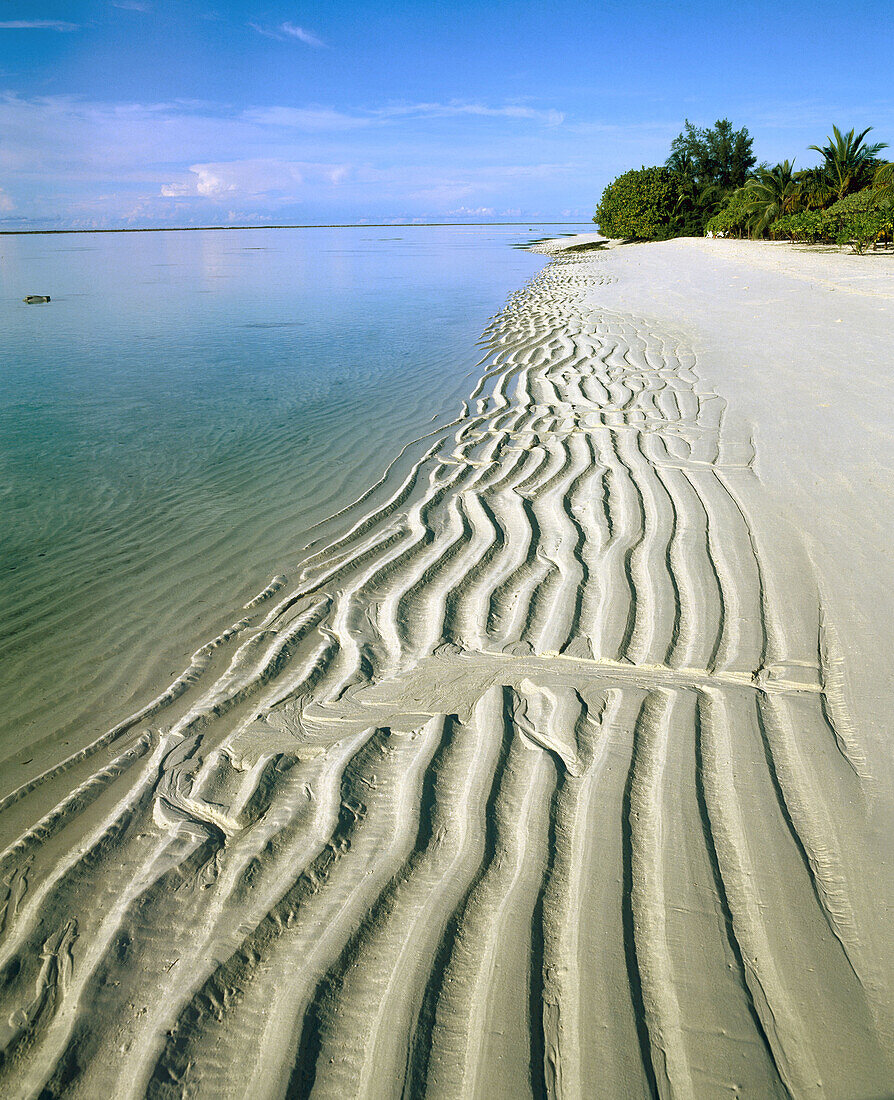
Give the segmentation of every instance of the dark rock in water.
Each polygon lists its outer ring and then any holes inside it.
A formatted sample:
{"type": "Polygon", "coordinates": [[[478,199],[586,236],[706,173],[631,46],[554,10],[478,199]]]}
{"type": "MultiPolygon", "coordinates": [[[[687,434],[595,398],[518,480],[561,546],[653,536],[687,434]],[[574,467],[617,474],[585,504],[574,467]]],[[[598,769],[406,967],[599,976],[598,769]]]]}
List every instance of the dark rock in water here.
{"type": "Polygon", "coordinates": [[[50,296],[40,295],[28,295],[22,300],[28,304],[40,304],[49,303],[51,300],[50,296]]]}

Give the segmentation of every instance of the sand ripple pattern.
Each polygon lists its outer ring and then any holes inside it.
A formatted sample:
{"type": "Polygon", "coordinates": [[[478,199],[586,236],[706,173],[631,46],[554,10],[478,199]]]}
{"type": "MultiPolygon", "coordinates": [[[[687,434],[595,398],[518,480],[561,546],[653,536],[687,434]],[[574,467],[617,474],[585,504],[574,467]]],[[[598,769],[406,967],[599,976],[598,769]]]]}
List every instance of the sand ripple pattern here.
{"type": "Polygon", "coordinates": [[[692,352],[644,320],[589,306],[604,259],[559,258],[509,301],[484,334],[483,375],[458,419],[410,447],[365,497],[329,521],[293,579],[277,576],[150,706],[3,802],[8,844],[0,857],[0,1090],[7,1097],[765,1097],[882,1096],[891,1078],[889,1004],[866,920],[870,887],[834,807],[871,801],[872,782],[848,708],[846,672],[808,560],[763,503],[751,440],[725,438],[725,401],[700,379],[692,352]]]}

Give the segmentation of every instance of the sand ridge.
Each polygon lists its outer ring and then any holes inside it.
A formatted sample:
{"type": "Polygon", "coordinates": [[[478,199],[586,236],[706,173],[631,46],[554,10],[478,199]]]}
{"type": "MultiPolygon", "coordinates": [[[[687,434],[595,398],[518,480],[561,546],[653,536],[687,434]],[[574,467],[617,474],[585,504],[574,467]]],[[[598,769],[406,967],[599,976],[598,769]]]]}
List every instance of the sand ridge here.
{"type": "Polygon", "coordinates": [[[457,418],[418,442],[374,489],[324,527],[293,577],[277,576],[153,704],[3,802],[22,827],[0,856],[2,1087],[7,1095],[574,1097],[882,1096],[891,1076],[891,988],[864,824],[881,790],[850,702],[845,658],[812,561],[762,488],[753,438],[727,429],[727,405],[683,339],[634,314],[598,305],[599,289],[614,280],[611,252],[556,257],[487,326],[480,379],[457,418]]]}

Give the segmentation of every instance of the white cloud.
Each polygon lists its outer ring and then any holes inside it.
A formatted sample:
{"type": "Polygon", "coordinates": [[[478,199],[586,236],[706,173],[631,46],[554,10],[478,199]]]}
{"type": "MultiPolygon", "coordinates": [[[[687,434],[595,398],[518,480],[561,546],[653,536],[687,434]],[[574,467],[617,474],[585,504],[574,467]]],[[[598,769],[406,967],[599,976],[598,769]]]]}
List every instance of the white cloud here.
{"type": "Polygon", "coordinates": [[[510,104],[497,107],[459,101],[451,101],[445,104],[437,103],[400,104],[387,107],[374,112],[376,116],[384,118],[417,117],[436,118],[453,117],[466,115],[488,117],[501,117],[537,121],[552,125],[560,125],[564,120],[564,113],[551,109],[543,110],[521,105],[510,104]]]}
{"type": "Polygon", "coordinates": [[[146,13],[150,11],[150,5],[139,0],[112,0],[112,6],[124,10],[146,13]]]}
{"type": "Polygon", "coordinates": [[[296,24],[289,22],[284,22],[273,28],[264,26],[256,22],[249,21],[248,26],[261,35],[280,41],[286,41],[291,38],[296,39],[307,45],[319,48],[324,48],[326,44],[318,36],[296,24]]]}
{"type": "Polygon", "coordinates": [[[298,39],[308,45],[316,47],[323,47],[325,44],[320,38],[303,28],[295,24],[288,22],[283,22],[280,28],[283,33],[287,35],[298,39]]]}
{"type": "Polygon", "coordinates": [[[276,206],[302,200],[306,184],[317,191],[342,184],[353,176],[351,165],[284,160],[273,158],[255,158],[244,160],[191,165],[189,169],[190,178],[161,186],[161,195],[167,197],[198,196],[216,201],[237,196],[243,200],[261,200],[276,206]]]}
{"type": "Polygon", "coordinates": [[[188,170],[190,176],[162,185],[160,195],[173,198],[199,197],[216,201],[237,197],[241,200],[260,200],[273,205],[301,201],[305,182],[315,185],[336,185],[348,179],[352,171],[348,165],[290,161],[273,158],[254,158],[242,160],[191,165],[188,170]]]}
{"type": "Polygon", "coordinates": [[[556,143],[568,129],[545,126],[535,108],[513,104],[423,103],[349,109],[274,106],[243,111],[218,103],[175,101],[148,103],[90,101],[74,96],[23,97],[0,91],[0,180],[15,208],[13,217],[72,225],[161,224],[205,224],[235,209],[243,221],[273,216],[352,220],[361,215],[376,219],[442,216],[445,211],[518,207],[529,215],[529,195],[561,195],[552,209],[588,201],[593,190],[594,155],[564,157],[556,143]],[[523,126],[524,142],[520,144],[516,127],[523,126]]]}
{"type": "Polygon", "coordinates": [[[25,181],[37,179],[64,179],[72,182],[94,179],[128,180],[130,173],[151,177],[154,165],[182,162],[184,148],[192,160],[218,155],[220,119],[177,104],[94,103],[69,96],[45,96],[26,99],[9,93],[0,95],[0,132],[5,138],[0,144],[0,169],[8,181],[15,175],[25,181]]]}
{"type": "Polygon", "coordinates": [[[72,23],[63,21],[43,20],[14,20],[0,22],[0,29],[45,29],[66,32],[74,31],[79,29],[79,25],[72,23]]]}
{"type": "Polygon", "coordinates": [[[352,112],[346,112],[324,107],[299,108],[280,106],[249,108],[241,114],[244,119],[266,125],[309,131],[344,130],[415,119],[439,119],[465,117],[506,118],[557,126],[564,121],[564,114],[556,110],[517,105],[490,106],[485,104],[452,101],[447,103],[432,103],[398,104],[352,112]]]}
{"type": "Polygon", "coordinates": [[[8,212],[14,209],[14,204],[11,198],[0,188],[0,212],[8,212]]]}
{"type": "Polygon", "coordinates": [[[355,115],[323,107],[299,108],[279,106],[261,108],[253,108],[243,111],[241,117],[247,121],[267,126],[273,126],[314,132],[350,130],[370,125],[373,119],[360,115],[355,115]]]}
{"type": "Polygon", "coordinates": [[[263,36],[281,40],[281,36],[274,31],[264,27],[250,20],[247,25],[252,29],[263,36]]]}
{"type": "Polygon", "coordinates": [[[349,199],[361,202],[370,199],[399,202],[410,200],[438,208],[445,207],[450,215],[495,213],[496,208],[486,203],[486,197],[505,189],[514,190],[521,180],[556,180],[568,174],[568,164],[502,165],[456,168],[448,172],[436,165],[416,164],[390,167],[259,157],[190,165],[184,174],[161,185],[158,197],[177,201],[202,199],[214,202],[256,202],[269,209],[312,200],[325,202],[333,200],[338,192],[349,199]]]}
{"type": "Polygon", "coordinates": [[[226,175],[215,171],[211,168],[197,166],[190,169],[196,176],[196,194],[210,198],[217,198],[229,195],[240,189],[245,194],[246,188],[238,188],[236,183],[227,179],[226,175]]]}

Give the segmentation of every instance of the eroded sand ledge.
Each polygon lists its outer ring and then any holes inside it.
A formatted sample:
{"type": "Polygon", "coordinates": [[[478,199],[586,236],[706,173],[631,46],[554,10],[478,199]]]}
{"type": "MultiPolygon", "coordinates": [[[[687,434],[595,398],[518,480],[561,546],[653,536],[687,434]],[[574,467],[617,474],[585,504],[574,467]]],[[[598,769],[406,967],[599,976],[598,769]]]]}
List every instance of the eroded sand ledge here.
{"type": "MultiPolygon", "coordinates": [[[[892,1009],[885,849],[893,799],[887,726],[891,692],[865,674],[890,656],[890,641],[869,631],[885,605],[856,614],[831,543],[821,544],[807,520],[817,489],[782,494],[778,434],[753,402],[737,415],[730,391],[747,387],[727,361],[748,351],[748,326],[713,343],[702,309],[730,255],[705,257],[702,241],[558,258],[511,300],[486,331],[482,377],[457,419],[410,449],[368,496],[328,524],[294,576],[275,580],[152,707],[3,802],[0,1086],[6,1096],[220,1096],[883,1097],[891,1079],[892,1009]]],[[[871,524],[851,535],[856,559],[883,569],[871,524]]]]}

